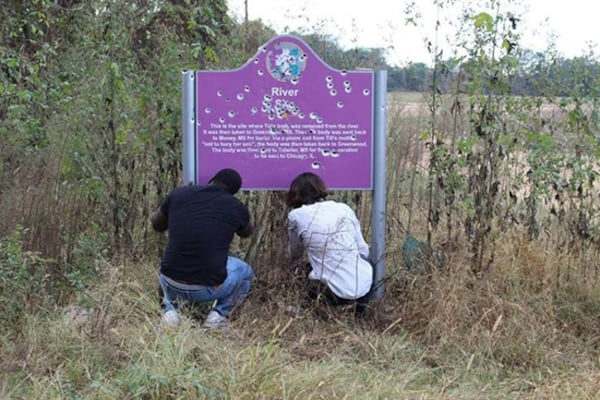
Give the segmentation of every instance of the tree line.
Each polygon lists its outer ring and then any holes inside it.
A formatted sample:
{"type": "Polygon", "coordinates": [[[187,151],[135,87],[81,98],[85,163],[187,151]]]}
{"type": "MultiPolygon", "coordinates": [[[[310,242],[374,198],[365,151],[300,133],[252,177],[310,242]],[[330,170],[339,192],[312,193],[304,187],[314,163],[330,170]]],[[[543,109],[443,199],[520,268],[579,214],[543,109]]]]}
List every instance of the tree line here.
{"type": "MultiPolygon", "coordinates": [[[[389,91],[414,91],[421,92],[430,90],[435,70],[441,83],[437,88],[444,92],[448,92],[458,80],[464,80],[460,75],[469,74],[469,70],[479,68],[476,60],[469,58],[455,58],[434,60],[436,65],[431,65],[421,62],[411,62],[404,66],[396,66],[388,64],[384,48],[357,48],[345,50],[338,46],[335,38],[326,35],[312,34],[306,35],[298,34],[331,65],[341,69],[367,68],[387,71],[387,85],[389,91]]],[[[526,49],[515,50],[516,55],[514,61],[516,66],[508,78],[508,84],[511,93],[518,96],[572,96],[575,87],[579,96],[589,96],[593,94],[595,77],[600,76],[600,63],[592,55],[569,58],[561,57],[550,53],[538,52],[526,49]]]]}
{"type": "MultiPolygon", "coordinates": [[[[525,50],[519,61],[519,69],[510,76],[508,81],[511,93],[520,96],[572,96],[575,87],[580,96],[590,96],[594,88],[594,77],[600,75],[600,63],[592,58],[584,56],[571,58],[551,58],[540,52],[534,52],[525,50]],[[545,83],[554,82],[549,86],[545,83]]],[[[402,67],[387,66],[388,76],[388,90],[393,91],[426,91],[430,86],[435,68],[419,62],[402,67]]],[[[470,61],[452,59],[441,61],[439,67],[441,71],[442,89],[448,91],[461,73],[468,73],[469,68],[473,67],[470,61]]]]}

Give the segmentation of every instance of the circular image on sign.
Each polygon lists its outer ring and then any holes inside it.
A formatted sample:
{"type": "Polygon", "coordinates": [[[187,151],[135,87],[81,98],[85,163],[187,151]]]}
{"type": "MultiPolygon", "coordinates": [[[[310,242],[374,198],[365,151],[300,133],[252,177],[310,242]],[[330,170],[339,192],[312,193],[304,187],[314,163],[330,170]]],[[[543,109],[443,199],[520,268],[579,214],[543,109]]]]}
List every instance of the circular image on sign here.
{"type": "Polygon", "coordinates": [[[289,42],[282,42],[275,45],[273,50],[269,51],[266,58],[267,69],[273,78],[281,82],[290,81],[296,83],[299,79],[306,66],[306,56],[303,52],[300,47],[293,43],[289,42]]]}

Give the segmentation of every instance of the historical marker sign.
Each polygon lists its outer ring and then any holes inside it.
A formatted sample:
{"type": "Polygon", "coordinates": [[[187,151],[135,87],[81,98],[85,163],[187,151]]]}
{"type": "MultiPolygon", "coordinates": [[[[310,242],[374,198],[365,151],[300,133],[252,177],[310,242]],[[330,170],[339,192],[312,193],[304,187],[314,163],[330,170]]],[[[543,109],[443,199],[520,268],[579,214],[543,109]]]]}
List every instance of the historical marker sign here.
{"type": "Polygon", "coordinates": [[[227,71],[195,71],[196,183],[204,184],[219,169],[229,167],[237,169],[243,177],[243,189],[286,190],[293,178],[301,172],[310,171],[320,174],[331,189],[372,189],[374,71],[346,71],[334,69],[323,62],[304,41],[292,36],[278,36],[259,49],[255,56],[239,69],[227,71]]]}
{"type": "Polygon", "coordinates": [[[386,109],[386,87],[387,75],[385,71],[346,71],[334,69],[326,64],[299,38],[284,35],[276,37],[259,49],[255,56],[239,69],[227,71],[184,71],[182,76],[183,184],[205,184],[219,169],[228,167],[237,169],[243,177],[243,190],[287,190],[294,177],[303,172],[311,171],[321,175],[330,189],[372,189],[371,233],[372,237],[370,256],[375,263],[376,299],[383,297],[386,177],[385,169],[386,109]]]}

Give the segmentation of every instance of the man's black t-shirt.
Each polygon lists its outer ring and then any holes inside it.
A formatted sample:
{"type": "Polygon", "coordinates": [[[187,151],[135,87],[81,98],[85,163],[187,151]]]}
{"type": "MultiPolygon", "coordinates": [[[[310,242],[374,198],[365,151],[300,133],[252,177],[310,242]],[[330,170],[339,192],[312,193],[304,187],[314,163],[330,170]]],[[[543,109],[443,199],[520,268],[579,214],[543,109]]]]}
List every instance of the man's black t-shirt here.
{"type": "Polygon", "coordinates": [[[207,186],[185,186],[177,188],[168,195],[161,205],[160,210],[163,215],[167,217],[169,238],[161,266],[161,273],[175,280],[193,284],[212,286],[221,284],[227,276],[226,265],[229,247],[235,233],[249,224],[249,213],[247,207],[227,191],[215,185],[207,186]]]}

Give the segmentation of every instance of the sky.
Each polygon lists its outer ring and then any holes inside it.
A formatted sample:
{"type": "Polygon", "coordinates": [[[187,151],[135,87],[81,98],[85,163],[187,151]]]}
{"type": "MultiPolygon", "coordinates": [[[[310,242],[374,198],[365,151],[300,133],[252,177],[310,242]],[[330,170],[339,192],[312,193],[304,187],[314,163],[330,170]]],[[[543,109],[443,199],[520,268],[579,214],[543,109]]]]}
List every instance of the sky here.
{"type": "MultiPolygon", "coordinates": [[[[280,34],[296,31],[309,33],[314,32],[332,35],[343,49],[358,47],[377,47],[386,49],[388,62],[393,65],[401,66],[411,62],[431,63],[433,57],[426,50],[428,40],[435,43],[435,34],[436,19],[441,21],[437,36],[437,45],[445,51],[444,56],[452,56],[452,44],[457,42],[454,35],[465,0],[444,0],[454,5],[443,7],[441,12],[433,5],[434,0],[227,0],[232,16],[238,21],[244,21],[244,2],[248,3],[248,19],[253,20],[260,19],[280,34]],[[404,23],[411,16],[414,23],[404,23]],[[407,14],[406,9],[412,10],[407,14]]],[[[505,11],[514,10],[520,19],[517,25],[521,47],[537,51],[547,50],[552,42],[558,54],[569,58],[588,54],[591,44],[597,57],[600,52],[600,14],[596,9],[594,0],[513,0],[505,11]]],[[[482,5],[490,2],[481,0],[469,3],[482,5]]],[[[478,5],[475,10],[491,12],[478,5]]]]}

